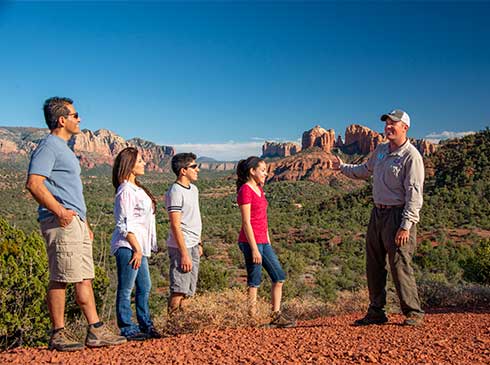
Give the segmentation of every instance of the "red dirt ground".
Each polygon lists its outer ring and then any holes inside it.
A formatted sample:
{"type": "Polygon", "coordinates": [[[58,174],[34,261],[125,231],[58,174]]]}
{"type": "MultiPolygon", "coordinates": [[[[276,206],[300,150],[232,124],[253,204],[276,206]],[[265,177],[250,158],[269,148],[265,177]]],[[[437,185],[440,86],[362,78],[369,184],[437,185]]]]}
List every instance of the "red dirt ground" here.
{"type": "Polygon", "coordinates": [[[347,315],[300,322],[297,327],[288,329],[243,328],[220,331],[205,331],[157,340],[142,342],[132,342],[116,347],[100,349],[89,349],[73,353],[63,353],[49,351],[45,348],[22,348],[0,353],[0,364],[139,364],[143,365],[150,364],[361,364],[368,363],[391,364],[490,364],[490,312],[454,312],[440,311],[426,315],[426,320],[423,326],[415,328],[400,326],[403,317],[399,315],[392,315],[388,324],[381,326],[353,327],[349,324],[360,315],[347,315]]]}

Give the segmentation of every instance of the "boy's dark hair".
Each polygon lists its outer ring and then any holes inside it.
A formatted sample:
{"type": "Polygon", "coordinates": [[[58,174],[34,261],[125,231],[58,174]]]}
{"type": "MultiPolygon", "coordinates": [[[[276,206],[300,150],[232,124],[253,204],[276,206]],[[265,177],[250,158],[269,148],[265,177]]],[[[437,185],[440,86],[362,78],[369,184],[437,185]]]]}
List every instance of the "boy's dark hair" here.
{"type": "Polygon", "coordinates": [[[188,167],[188,165],[192,162],[196,160],[197,156],[193,153],[180,153],[173,156],[171,162],[171,167],[176,176],[179,177],[181,169],[184,168],[188,167]]]}
{"type": "Polygon", "coordinates": [[[58,121],[59,117],[63,116],[67,117],[71,111],[65,106],[73,104],[73,100],[69,98],[63,97],[52,97],[47,99],[44,103],[43,108],[45,120],[47,125],[50,130],[55,130],[58,126],[58,121]]]}

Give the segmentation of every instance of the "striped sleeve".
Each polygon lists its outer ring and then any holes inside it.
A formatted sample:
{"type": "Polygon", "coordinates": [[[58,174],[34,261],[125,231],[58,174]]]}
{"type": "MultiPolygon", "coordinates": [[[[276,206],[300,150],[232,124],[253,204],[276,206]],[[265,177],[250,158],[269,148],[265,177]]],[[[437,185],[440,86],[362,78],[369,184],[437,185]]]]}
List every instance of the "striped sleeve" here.
{"type": "Polygon", "coordinates": [[[167,192],[166,197],[166,208],[168,212],[182,212],[183,204],[183,196],[182,192],[177,189],[171,189],[167,192]]]}

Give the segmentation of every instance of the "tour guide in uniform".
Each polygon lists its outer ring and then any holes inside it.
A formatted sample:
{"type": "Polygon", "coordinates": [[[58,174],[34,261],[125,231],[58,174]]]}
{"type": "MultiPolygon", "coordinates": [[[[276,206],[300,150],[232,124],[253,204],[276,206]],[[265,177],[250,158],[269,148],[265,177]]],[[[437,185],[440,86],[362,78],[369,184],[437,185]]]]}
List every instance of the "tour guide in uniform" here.
{"type": "Polygon", "coordinates": [[[407,113],[401,110],[394,110],[381,116],[381,121],[385,122],[384,132],[388,142],[378,145],[372,155],[366,163],[357,165],[344,164],[340,158],[333,163],[333,168],[341,171],[345,175],[351,178],[366,179],[373,174],[373,197],[375,206],[372,210],[367,232],[366,245],[366,268],[370,303],[368,311],[365,317],[354,322],[358,326],[384,323],[388,321],[384,308],[386,303],[386,256],[387,254],[393,279],[400,302],[401,309],[406,318],[403,325],[422,325],[424,313],[421,308],[411,261],[416,245],[416,224],[419,220],[419,214],[423,201],[424,167],[422,157],[416,148],[412,145],[407,137],[407,132],[410,126],[410,119],[407,113]]]}

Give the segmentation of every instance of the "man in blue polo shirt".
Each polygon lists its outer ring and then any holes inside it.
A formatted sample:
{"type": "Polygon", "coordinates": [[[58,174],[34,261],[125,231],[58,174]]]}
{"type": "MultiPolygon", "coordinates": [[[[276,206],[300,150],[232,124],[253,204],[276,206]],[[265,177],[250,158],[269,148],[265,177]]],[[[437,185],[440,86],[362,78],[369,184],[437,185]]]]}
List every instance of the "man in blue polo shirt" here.
{"type": "Polygon", "coordinates": [[[113,335],[98,318],[92,286],[94,275],[94,265],[92,255],[93,234],[89,226],[86,215],[86,207],[83,195],[83,187],[80,177],[81,169],[77,158],[66,142],[74,135],[80,133],[80,118],[73,105],[73,101],[68,98],[53,97],[46,100],[43,107],[46,122],[51,133],[41,141],[31,157],[26,187],[39,204],[38,217],[46,244],[50,277],[47,296],[48,308],[52,325],[52,331],[48,348],[60,351],[74,351],[84,348],[83,344],[71,339],[64,329],[64,312],[67,283],[74,283],[77,302],[86,318],[88,323],[85,346],[96,347],[126,343],[125,337],[113,335]]]}

